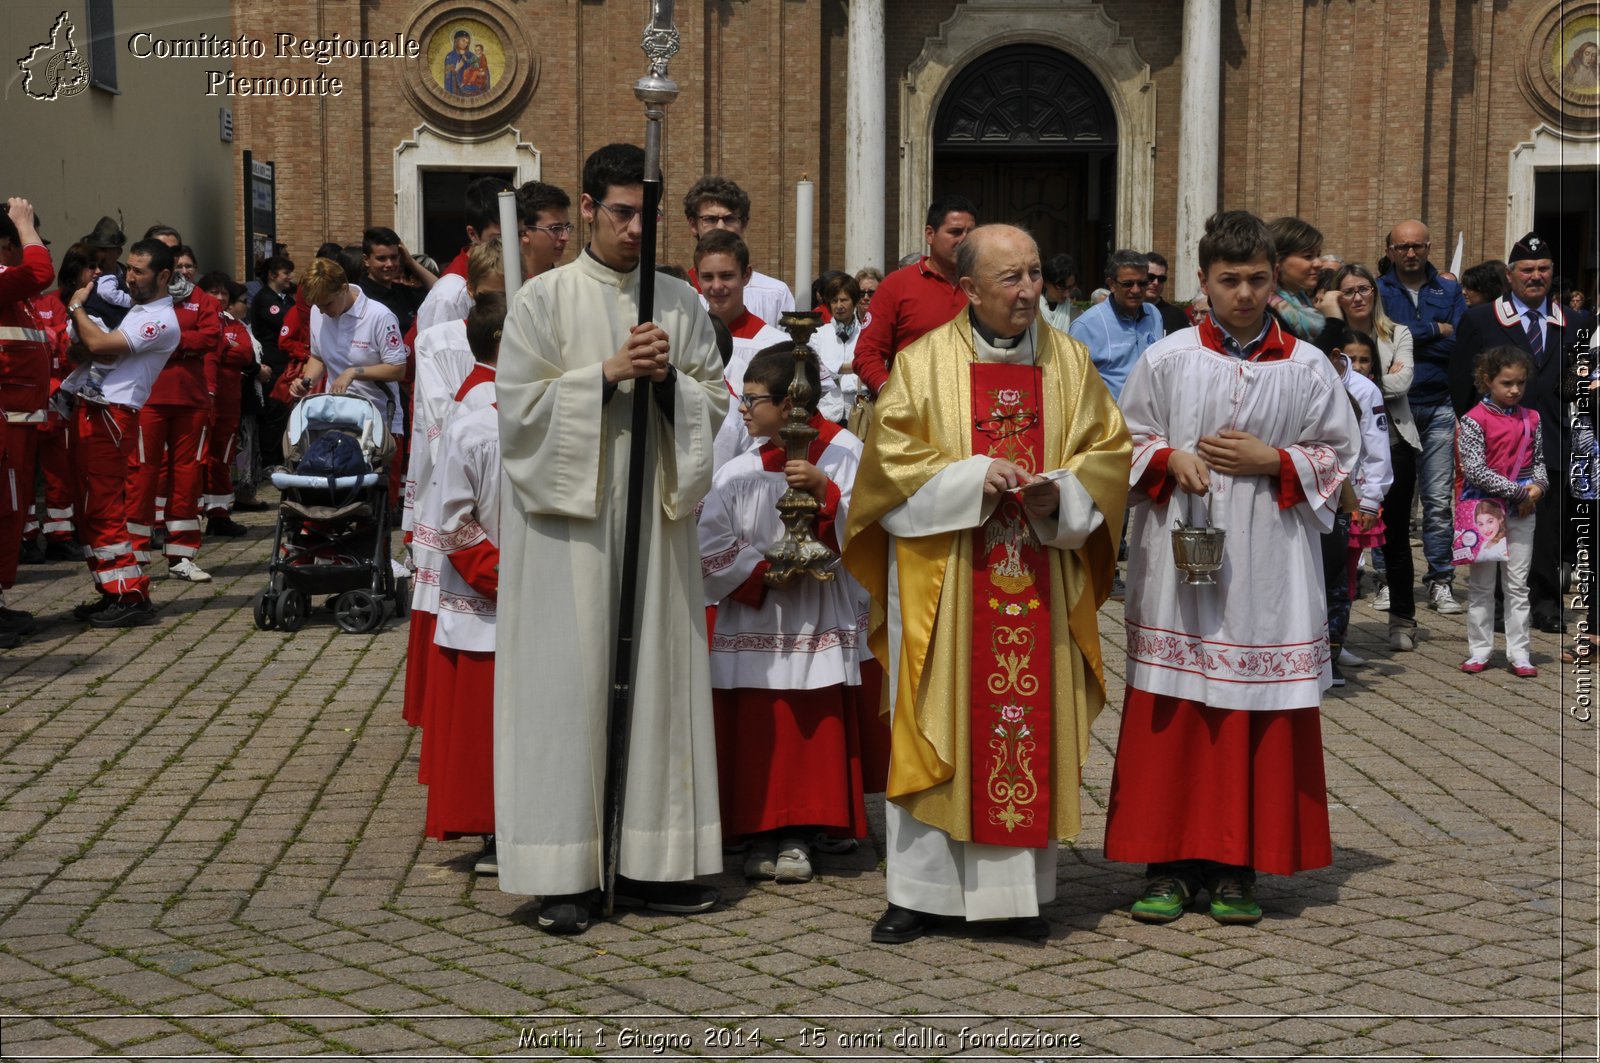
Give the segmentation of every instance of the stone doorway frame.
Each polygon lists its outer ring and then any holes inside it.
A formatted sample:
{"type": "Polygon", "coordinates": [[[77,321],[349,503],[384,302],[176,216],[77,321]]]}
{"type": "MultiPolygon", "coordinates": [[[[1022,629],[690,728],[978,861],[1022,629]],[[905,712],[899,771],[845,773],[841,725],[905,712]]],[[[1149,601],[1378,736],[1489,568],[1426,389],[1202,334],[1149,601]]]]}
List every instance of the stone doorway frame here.
{"type": "Polygon", "coordinates": [[[394,150],[394,228],[408,247],[419,247],[423,226],[421,184],[421,173],[432,170],[501,171],[513,168],[516,172],[516,185],[540,178],[541,156],[537,148],[522,140],[518,129],[509,126],[480,137],[448,133],[425,122],[415,128],[411,138],[400,143],[394,150]]]}
{"type": "Polygon", "coordinates": [[[1497,257],[1533,228],[1535,208],[1535,177],[1538,172],[1586,169],[1592,171],[1600,169],[1600,133],[1567,133],[1544,122],[1533,129],[1528,140],[1518,144],[1510,151],[1504,238],[1500,248],[1486,247],[1488,257],[1497,257]]]}
{"type": "Polygon", "coordinates": [[[962,69],[985,53],[1008,44],[1033,43],[1054,47],[1086,66],[1109,95],[1117,123],[1116,243],[1126,246],[1152,246],[1154,182],[1155,98],[1149,67],[1101,4],[1084,0],[966,0],[926,44],[901,80],[899,255],[922,249],[926,208],[932,196],[934,124],[943,95],[962,69]]]}

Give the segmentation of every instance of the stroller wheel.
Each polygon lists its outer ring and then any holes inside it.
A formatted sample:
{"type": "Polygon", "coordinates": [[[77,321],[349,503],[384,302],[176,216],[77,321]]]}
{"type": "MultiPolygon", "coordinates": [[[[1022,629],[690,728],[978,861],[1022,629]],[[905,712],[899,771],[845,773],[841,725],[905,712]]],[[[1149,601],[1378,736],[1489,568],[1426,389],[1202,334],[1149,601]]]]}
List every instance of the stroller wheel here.
{"type": "Polygon", "coordinates": [[[276,617],[278,629],[288,632],[295,632],[301,628],[307,616],[309,602],[305,594],[296,588],[287,587],[278,594],[276,606],[276,617]]]}
{"type": "Polygon", "coordinates": [[[335,613],[338,625],[345,632],[356,634],[373,632],[382,625],[384,618],[383,600],[365,589],[354,589],[343,593],[337,599],[335,613]]]}
{"type": "Polygon", "coordinates": [[[263,592],[256,597],[253,608],[254,622],[259,630],[271,630],[277,627],[276,606],[276,598],[270,590],[263,592]]]}

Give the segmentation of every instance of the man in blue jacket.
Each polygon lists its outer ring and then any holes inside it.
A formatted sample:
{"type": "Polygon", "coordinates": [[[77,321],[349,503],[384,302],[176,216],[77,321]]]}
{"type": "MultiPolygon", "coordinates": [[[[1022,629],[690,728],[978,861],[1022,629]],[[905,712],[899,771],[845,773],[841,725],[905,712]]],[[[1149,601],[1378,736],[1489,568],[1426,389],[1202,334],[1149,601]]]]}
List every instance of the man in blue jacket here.
{"type": "Polygon", "coordinates": [[[1458,325],[1467,307],[1460,284],[1444,277],[1428,260],[1429,230],[1420,220],[1406,220],[1390,230],[1386,251],[1393,268],[1379,279],[1378,287],[1387,315],[1412,333],[1415,369],[1408,400],[1423,447],[1417,475],[1423,510],[1422,536],[1427,570],[1425,577],[1430,607],[1443,614],[1461,613],[1463,606],[1453,597],[1451,554],[1455,416],[1451,401],[1450,368],[1458,325]]]}

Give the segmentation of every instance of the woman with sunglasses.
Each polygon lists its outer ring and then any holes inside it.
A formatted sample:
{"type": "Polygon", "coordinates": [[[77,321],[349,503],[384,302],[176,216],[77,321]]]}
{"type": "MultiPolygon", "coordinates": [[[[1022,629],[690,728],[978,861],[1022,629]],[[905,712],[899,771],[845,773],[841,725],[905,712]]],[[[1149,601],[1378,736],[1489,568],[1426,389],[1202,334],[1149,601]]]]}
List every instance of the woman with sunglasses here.
{"type": "Polygon", "coordinates": [[[1373,275],[1360,264],[1347,264],[1336,272],[1332,285],[1348,328],[1376,337],[1378,345],[1377,377],[1388,414],[1393,481],[1381,507],[1386,533],[1382,554],[1386,582],[1374,606],[1389,611],[1389,643],[1392,650],[1405,651],[1414,650],[1415,611],[1414,566],[1411,550],[1409,524],[1421,443],[1410,411],[1407,393],[1413,379],[1412,338],[1409,329],[1397,327],[1384,310],[1373,275]]]}

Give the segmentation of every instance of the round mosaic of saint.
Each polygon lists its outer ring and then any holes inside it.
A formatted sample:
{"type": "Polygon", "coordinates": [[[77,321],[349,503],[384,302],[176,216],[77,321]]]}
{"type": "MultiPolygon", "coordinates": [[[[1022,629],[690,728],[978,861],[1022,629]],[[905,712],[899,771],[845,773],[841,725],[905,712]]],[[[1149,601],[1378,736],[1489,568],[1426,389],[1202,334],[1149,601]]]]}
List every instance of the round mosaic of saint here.
{"type": "Polygon", "coordinates": [[[459,3],[438,3],[424,7],[412,20],[410,33],[422,43],[422,55],[409,67],[403,87],[409,100],[434,121],[467,133],[503,122],[521,108],[533,90],[539,65],[525,34],[510,8],[498,0],[480,0],[470,6],[459,3]]]}
{"type": "Polygon", "coordinates": [[[1519,78],[1525,96],[1548,119],[1563,129],[1575,132],[1590,132],[1600,128],[1600,4],[1557,2],[1534,25],[1528,41],[1519,78]]]}

